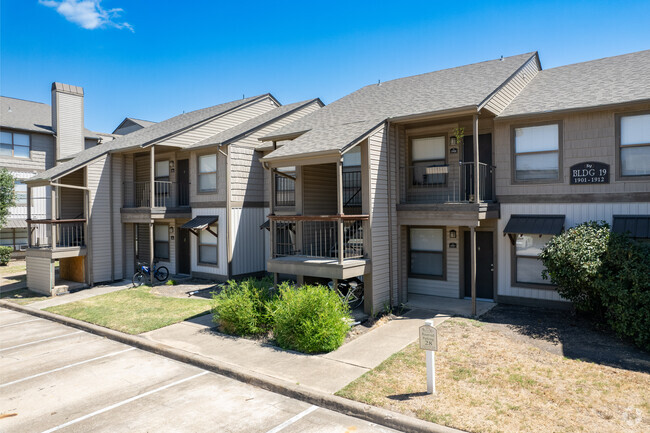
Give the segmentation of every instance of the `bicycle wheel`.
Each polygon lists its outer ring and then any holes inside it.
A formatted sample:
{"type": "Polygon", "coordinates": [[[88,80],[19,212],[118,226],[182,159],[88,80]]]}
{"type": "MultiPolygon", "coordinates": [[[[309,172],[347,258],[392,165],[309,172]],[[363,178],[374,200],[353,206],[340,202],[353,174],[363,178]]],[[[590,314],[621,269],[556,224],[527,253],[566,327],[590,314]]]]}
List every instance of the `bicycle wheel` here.
{"type": "Polygon", "coordinates": [[[167,268],[163,266],[159,268],[158,268],[155,273],[154,275],[157,280],[161,282],[163,282],[167,280],[169,276],[169,272],[167,268]]]}
{"type": "Polygon", "coordinates": [[[355,287],[351,287],[349,292],[347,296],[347,301],[350,309],[355,309],[363,305],[364,299],[364,293],[362,284],[355,287]]]}
{"type": "Polygon", "coordinates": [[[132,279],[133,287],[138,287],[142,285],[146,280],[146,276],[140,271],[139,271],[134,274],[132,279]]]}

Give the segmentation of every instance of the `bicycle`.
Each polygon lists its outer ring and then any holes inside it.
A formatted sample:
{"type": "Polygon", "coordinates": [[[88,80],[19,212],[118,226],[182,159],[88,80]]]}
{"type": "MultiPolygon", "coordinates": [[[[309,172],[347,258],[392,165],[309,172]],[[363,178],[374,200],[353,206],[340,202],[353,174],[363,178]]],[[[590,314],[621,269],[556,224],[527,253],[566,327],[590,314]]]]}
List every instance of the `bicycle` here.
{"type": "Polygon", "coordinates": [[[364,299],[364,286],[362,281],[357,278],[352,278],[347,280],[340,280],[336,289],[334,287],[334,281],[329,281],[328,286],[331,290],[335,290],[344,304],[346,304],[353,310],[363,305],[364,299]]]}
{"type": "MultiPolygon", "coordinates": [[[[138,287],[144,283],[150,276],[150,267],[145,263],[138,262],[139,270],[134,274],[132,279],[133,287],[138,287]]],[[[154,278],[160,282],[163,282],[167,280],[169,276],[169,272],[167,268],[163,266],[157,268],[155,261],[153,267],[153,272],[154,278]]]]}

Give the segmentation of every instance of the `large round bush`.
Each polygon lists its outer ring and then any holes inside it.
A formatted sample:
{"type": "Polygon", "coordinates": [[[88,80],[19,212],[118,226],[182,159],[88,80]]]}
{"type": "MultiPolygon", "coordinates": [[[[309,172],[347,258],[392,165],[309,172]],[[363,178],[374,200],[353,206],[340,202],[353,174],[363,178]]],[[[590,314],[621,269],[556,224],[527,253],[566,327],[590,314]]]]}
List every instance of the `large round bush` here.
{"type": "Polygon", "coordinates": [[[229,281],[224,289],[213,296],[213,321],[220,325],[220,329],[226,333],[236,335],[250,335],[261,334],[269,331],[272,325],[272,312],[274,300],[270,290],[272,283],[269,278],[259,280],[251,278],[239,282],[229,281]]]}
{"type": "Polygon", "coordinates": [[[295,350],[306,353],[315,353],[328,352],[336,349],[342,345],[346,335],[350,328],[350,313],[347,305],[343,303],[336,293],[323,286],[317,285],[306,285],[296,288],[284,283],[280,288],[280,297],[275,311],[273,332],[279,346],[283,348],[295,350]]]}

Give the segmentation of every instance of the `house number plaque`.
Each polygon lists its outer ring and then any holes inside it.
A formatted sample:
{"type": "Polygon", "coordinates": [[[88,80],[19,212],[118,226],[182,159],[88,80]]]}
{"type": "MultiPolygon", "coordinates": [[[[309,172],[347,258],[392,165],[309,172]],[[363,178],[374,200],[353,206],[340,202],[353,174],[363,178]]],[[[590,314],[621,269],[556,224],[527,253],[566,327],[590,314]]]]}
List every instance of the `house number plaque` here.
{"type": "Polygon", "coordinates": [[[586,162],[573,165],[570,169],[570,184],[610,184],[610,167],[608,164],[597,162],[586,162]]]}

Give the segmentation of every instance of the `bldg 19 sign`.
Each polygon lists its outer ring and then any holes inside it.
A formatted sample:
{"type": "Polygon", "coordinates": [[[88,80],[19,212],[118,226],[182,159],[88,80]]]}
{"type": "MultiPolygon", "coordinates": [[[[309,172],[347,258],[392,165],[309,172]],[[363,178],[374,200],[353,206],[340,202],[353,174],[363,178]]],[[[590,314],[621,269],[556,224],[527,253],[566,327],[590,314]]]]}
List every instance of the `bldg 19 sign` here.
{"type": "Polygon", "coordinates": [[[610,184],[610,167],[608,164],[597,162],[586,162],[573,165],[570,169],[570,184],[610,184]]]}

